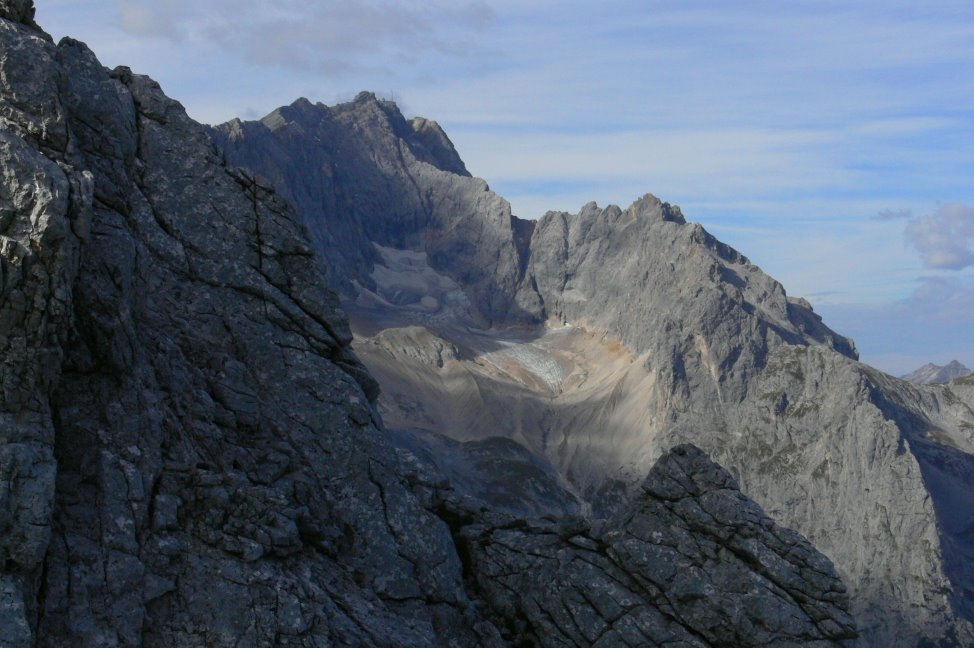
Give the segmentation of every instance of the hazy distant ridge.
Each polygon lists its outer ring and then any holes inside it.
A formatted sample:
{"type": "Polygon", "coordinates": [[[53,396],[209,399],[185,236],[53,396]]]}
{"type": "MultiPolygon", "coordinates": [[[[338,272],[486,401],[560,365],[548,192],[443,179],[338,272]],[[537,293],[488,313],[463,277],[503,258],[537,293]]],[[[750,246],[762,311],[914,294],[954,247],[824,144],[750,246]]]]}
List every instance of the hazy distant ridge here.
{"type": "Polygon", "coordinates": [[[972,370],[956,360],[952,360],[949,364],[941,366],[932,363],[928,363],[909,373],[900,377],[906,380],[918,384],[936,384],[945,383],[971,374],[972,370]]]}

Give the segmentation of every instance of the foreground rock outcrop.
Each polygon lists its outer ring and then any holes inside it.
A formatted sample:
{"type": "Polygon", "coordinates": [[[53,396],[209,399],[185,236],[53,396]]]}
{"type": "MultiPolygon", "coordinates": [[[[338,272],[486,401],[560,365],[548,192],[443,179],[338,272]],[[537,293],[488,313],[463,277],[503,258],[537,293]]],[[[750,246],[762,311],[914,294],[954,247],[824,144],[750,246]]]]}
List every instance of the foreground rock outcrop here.
{"type": "Polygon", "coordinates": [[[0,19],[0,50],[3,177],[3,284],[0,329],[3,350],[0,461],[2,511],[0,626],[6,645],[145,645],[390,644],[475,643],[482,642],[460,579],[460,565],[447,526],[420,506],[398,478],[396,456],[383,439],[370,406],[376,387],[347,347],[351,337],[334,295],[325,288],[305,234],[288,207],[254,179],[223,166],[206,133],[150,80],[120,68],[109,74],[83,44],[67,39],[56,46],[32,26],[0,19]]]}
{"type": "Polygon", "coordinates": [[[732,477],[693,446],[679,446],[659,459],[629,510],[596,529],[578,520],[476,523],[460,527],[461,551],[476,591],[481,593],[494,619],[513,636],[529,639],[539,645],[643,646],[648,645],[723,646],[834,645],[857,637],[844,587],[836,577],[831,565],[800,535],[777,526],[752,502],[741,495],[732,477]]]}
{"type": "Polygon", "coordinates": [[[353,285],[331,282],[344,296],[360,355],[384,388],[378,404],[391,427],[443,434],[465,443],[503,434],[555,468],[562,483],[598,517],[616,512],[667,448],[689,441],[710,453],[775,520],[800,531],[832,559],[848,587],[867,645],[974,644],[972,625],[974,490],[970,467],[974,450],[974,402],[961,386],[919,389],[859,363],[853,342],[828,328],[805,300],[794,298],[750,261],[683,217],[679,209],[648,194],[627,207],[586,205],[576,214],[549,213],[535,223],[511,216],[508,205],[462,167],[444,134],[430,146],[417,122],[405,120],[392,103],[363,92],[351,103],[330,107],[301,100],[257,122],[231,122],[210,131],[229,159],[267,177],[294,201],[304,222],[356,247],[341,251],[353,285]],[[379,189],[366,192],[362,178],[379,189]]]}
{"type": "MultiPolygon", "coordinates": [[[[638,563],[656,552],[656,528],[682,578],[610,592],[590,623],[563,616],[542,623],[527,600],[508,604],[503,579],[526,573],[532,545],[545,545],[550,522],[529,521],[556,500],[569,527],[579,504],[546,465],[510,441],[450,446],[454,461],[446,466],[434,440],[386,435],[375,411],[376,384],[351,351],[349,324],[324,279],[326,270],[293,210],[262,181],[227,166],[205,131],[151,80],[123,68],[106,71],[87,47],[68,38],[56,45],[33,22],[30,1],[0,0],[0,519],[0,636],[5,646],[329,646],[493,646],[572,635],[582,644],[626,636],[660,646],[674,637],[738,637],[741,645],[811,639],[836,645],[856,635],[841,583],[824,558],[802,539],[771,524],[722,471],[689,447],[676,450],[648,480],[647,494],[620,525],[563,536],[566,549],[580,555],[595,538],[613,548],[598,559],[605,589],[621,569],[657,578],[638,563]],[[499,522],[525,531],[510,559],[510,573],[495,573],[497,543],[471,543],[485,533],[507,535],[499,522]],[[495,505],[493,479],[516,466],[534,493],[519,492],[516,481],[495,505]],[[734,608],[742,592],[750,603],[734,608]]],[[[413,122],[414,137],[437,163],[463,171],[433,124],[413,122]]],[[[571,599],[585,576],[570,566],[547,574],[546,590],[571,599]]],[[[486,273],[483,287],[507,275],[486,273]]]]}

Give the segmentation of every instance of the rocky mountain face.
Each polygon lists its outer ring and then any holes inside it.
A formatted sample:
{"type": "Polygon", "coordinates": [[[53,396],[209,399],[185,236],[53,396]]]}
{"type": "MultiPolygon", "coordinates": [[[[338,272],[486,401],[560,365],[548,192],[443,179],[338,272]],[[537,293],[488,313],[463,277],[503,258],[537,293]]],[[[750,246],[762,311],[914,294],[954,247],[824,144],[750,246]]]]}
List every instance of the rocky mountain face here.
{"type": "Polygon", "coordinates": [[[836,638],[855,639],[854,624],[844,609],[847,602],[844,587],[837,589],[831,565],[796,533],[776,527],[755,504],[741,495],[732,477],[693,446],[677,446],[655,465],[628,510],[598,528],[579,520],[484,523],[462,526],[460,547],[477,585],[492,607],[492,613],[514,621],[513,634],[543,645],[639,646],[649,644],[691,646],[736,645],[833,645],[836,638]],[[747,623],[740,623],[741,615],[751,617],[747,623]]]}
{"type": "Polygon", "coordinates": [[[917,384],[937,384],[949,382],[956,379],[970,375],[973,371],[956,360],[952,360],[951,362],[944,366],[928,363],[908,374],[901,376],[902,379],[917,384]]]}
{"type": "MultiPolygon", "coordinates": [[[[377,385],[352,351],[349,324],[326,280],[364,292],[381,251],[317,249],[359,235],[336,228],[309,234],[291,207],[267,183],[227,165],[207,133],[152,81],[125,68],[104,69],[85,45],[67,38],[56,44],[34,24],[30,0],[0,0],[0,577],[0,635],[5,646],[348,646],[663,645],[847,645],[857,634],[844,587],[828,561],[806,539],[777,525],[739,491],[734,479],[695,448],[683,445],[664,454],[635,496],[609,521],[593,521],[551,462],[506,439],[455,441],[428,431],[386,431],[376,411],[377,385]]],[[[442,132],[430,122],[413,120],[407,133],[427,165],[471,182],[468,195],[428,194],[484,209],[461,216],[454,238],[402,233],[394,225],[380,242],[407,269],[429,254],[439,268],[455,247],[492,256],[496,264],[436,285],[473,316],[522,318],[514,306],[524,258],[508,208],[465,171],[442,132]],[[417,241],[427,242],[422,252],[394,255],[417,241]]],[[[430,341],[422,330],[375,338],[392,349],[412,348],[414,362],[446,366],[459,350],[430,341]]],[[[400,190],[365,178],[353,200],[385,200],[400,190]]]]}
{"type": "Polygon", "coordinates": [[[373,267],[380,260],[373,243],[395,249],[421,250],[427,254],[432,266],[460,279],[486,323],[520,316],[512,296],[524,272],[518,232],[523,226],[512,217],[509,204],[488,189],[485,181],[470,177],[448,138],[435,122],[422,119],[407,121],[394,104],[363,92],[351,103],[331,108],[302,99],[277,110],[258,122],[231,121],[210,131],[233,164],[258,170],[296,206],[319,250],[326,251],[334,286],[345,294],[357,294],[356,284],[374,290],[373,267]]]}
{"type": "Polygon", "coordinates": [[[630,507],[647,472],[668,449],[683,442],[697,444],[733,473],[744,491],[781,523],[796,528],[832,559],[849,588],[866,645],[967,645],[974,640],[974,567],[972,455],[974,451],[974,401],[966,387],[922,388],[892,378],[858,362],[853,342],[826,327],[805,300],[795,298],[743,256],[685,219],[679,209],[648,194],[628,207],[585,205],[578,214],[550,213],[536,222],[511,217],[508,204],[467,173],[440,129],[432,146],[407,119],[390,103],[364,92],[351,103],[332,107],[300,101],[257,122],[230,122],[211,131],[229,160],[270,179],[296,203],[303,222],[332,236],[362,242],[351,288],[336,279],[355,335],[355,349],[383,389],[378,405],[387,425],[418,443],[433,433],[467,444],[505,435],[553,469],[559,484],[578,499],[583,514],[608,519],[630,507]],[[328,186],[327,197],[308,205],[301,198],[328,186]],[[361,177],[376,187],[366,192],[361,177]]]}

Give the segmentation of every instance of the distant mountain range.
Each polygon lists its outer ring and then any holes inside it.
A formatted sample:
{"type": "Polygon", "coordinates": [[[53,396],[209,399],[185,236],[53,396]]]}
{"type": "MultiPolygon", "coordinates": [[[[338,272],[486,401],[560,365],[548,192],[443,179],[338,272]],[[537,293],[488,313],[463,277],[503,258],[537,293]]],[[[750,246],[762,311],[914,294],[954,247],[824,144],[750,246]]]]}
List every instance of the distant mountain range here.
{"type": "Polygon", "coordinates": [[[953,360],[946,365],[942,366],[931,363],[927,363],[912,372],[901,376],[905,380],[918,384],[934,384],[945,383],[971,374],[972,370],[956,360],[953,360]]]}
{"type": "MultiPolygon", "coordinates": [[[[853,341],[829,328],[805,300],[788,295],[783,286],[742,255],[684,217],[680,208],[647,194],[626,207],[588,203],[576,213],[549,212],[537,221],[522,220],[483,180],[471,176],[445,132],[433,121],[405,118],[395,104],[363,92],[351,102],[331,107],[301,99],[257,121],[232,121],[209,130],[228,161],[265,178],[298,209],[349,317],[356,353],[381,387],[378,410],[404,452],[420,453],[458,485],[451,446],[429,440],[443,436],[476,451],[484,465],[495,465],[493,483],[537,483],[542,493],[556,492],[552,485],[521,478],[488,441],[503,436],[523,447],[595,519],[624,514],[656,459],[681,442],[699,446],[740,480],[742,489],[777,520],[800,531],[832,560],[848,588],[865,646],[916,645],[926,640],[960,646],[974,640],[969,621],[974,614],[974,543],[967,530],[974,521],[974,419],[972,385],[954,384],[947,391],[918,389],[859,362],[853,341]]],[[[524,499],[493,487],[476,489],[490,508],[524,499]]],[[[523,500],[548,506],[547,515],[563,515],[568,497],[547,495],[523,500]]]]}

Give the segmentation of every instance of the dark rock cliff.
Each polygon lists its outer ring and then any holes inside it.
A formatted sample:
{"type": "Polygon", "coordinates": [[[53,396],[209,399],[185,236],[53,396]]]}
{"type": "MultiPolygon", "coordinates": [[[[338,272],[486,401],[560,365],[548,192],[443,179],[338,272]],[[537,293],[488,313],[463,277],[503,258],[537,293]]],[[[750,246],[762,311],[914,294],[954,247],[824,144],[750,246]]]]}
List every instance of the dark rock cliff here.
{"type": "Polygon", "coordinates": [[[287,206],[251,177],[224,167],[207,134],[152,82],[123,68],[108,73],[84,45],[67,39],[55,46],[45,35],[9,20],[0,20],[2,94],[5,221],[2,300],[3,382],[0,457],[4,503],[2,628],[10,645],[127,645],[265,645],[271,643],[435,643],[438,635],[466,645],[478,642],[448,527],[417,504],[397,475],[395,455],[384,442],[370,405],[376,387],[349,350],[350,335],[334,295],[324,285],[307,237],[287,206]]]}

